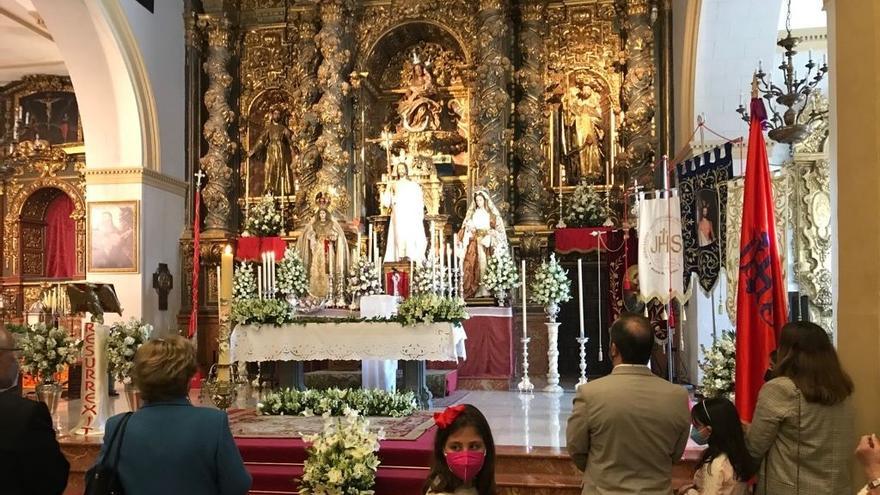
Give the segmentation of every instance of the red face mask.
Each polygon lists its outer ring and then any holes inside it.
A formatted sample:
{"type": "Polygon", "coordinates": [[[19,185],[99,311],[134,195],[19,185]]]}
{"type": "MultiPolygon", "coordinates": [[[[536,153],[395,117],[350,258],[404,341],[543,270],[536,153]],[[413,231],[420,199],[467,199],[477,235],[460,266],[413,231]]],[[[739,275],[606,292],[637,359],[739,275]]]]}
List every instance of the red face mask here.
{"type": "Polygon", "coordinates": [[[464,451],[460,452],[448,452],[445,454],[448,467],[453,474],[464,482],[469,482],[475,478],[483,466],[485,456],[485,452],[481,451],[464,451]]]}

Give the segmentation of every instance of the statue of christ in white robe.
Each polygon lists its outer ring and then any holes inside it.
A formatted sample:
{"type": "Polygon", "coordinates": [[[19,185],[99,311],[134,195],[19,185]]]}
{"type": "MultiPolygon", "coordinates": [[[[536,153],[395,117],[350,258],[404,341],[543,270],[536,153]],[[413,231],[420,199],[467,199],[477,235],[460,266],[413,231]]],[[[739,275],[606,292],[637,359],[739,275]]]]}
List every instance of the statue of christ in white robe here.
{"type": "Polygon", "coordinates": [[[398,178],[385,193],[383,203],[391,208],[391,212],[384,261],[393,262],[406,258],[418,263],[422,262],[425,258],[427,247],[427,241],[424,225],[424,203],[423,192],[420,184],[409,179],[406,163],[401,163],[397,165],[398,178]]]}

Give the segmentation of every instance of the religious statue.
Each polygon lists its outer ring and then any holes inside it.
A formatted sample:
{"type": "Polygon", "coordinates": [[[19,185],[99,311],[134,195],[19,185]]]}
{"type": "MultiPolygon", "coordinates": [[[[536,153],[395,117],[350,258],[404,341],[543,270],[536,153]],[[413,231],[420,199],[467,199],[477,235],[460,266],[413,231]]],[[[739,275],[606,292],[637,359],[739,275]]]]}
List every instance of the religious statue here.
{"type": "Polygon", "coordinates": [[[314,215],[313,220],[306,225],[299,239],[297,248],[309,275],[309,292],[311,296],[320,299],[333,296],[331,292],[331,279],[333,285],[338,284],[347,272],[348,249],[344,231],[340,225],[333,217],[325,204],[320,204],[314,215]]]}
{"type": "Polygon", "coordinates": [[[458,255],[463,256],[462,271],[463,294],[465,298],[482,297],[492,296],[490,292],[483,286],[482,281],[488,265],[489,257],[495,255],[496,251],[509,249],[503,219],[485,189],[479,189],[475,193],[468,209],[458,236],[460,251],[458,255]]]}
{"type": "Polygon", "coordinates": [[[600,95],[585,82],[579,81],[577,85],[571,86],[568,91],[563,97],[563,118],[564,124],[562,140],[565,157],[569,161],[571,172],[577,180],[603,173],[602,158],[603,154],[601,145],[604,138],[602,111],[600,95]]]}
{"type": "Polygon", "coordinates": [[[383,205],[391,208],[389,227],[384,260],[392,262],[407,258],[418,263],[424,261],[427,248],[427,241],[424,224],[424,199],[421,184],[410,179],[407,159],[402,150],[396,168],[397,179],[391,182],[381,198],[383,205]]]}
{"type": "Polygon", "coordinates": [[[293,181],[291,167],[291,160],[285,157],[285,144],[291,158],[295,153],[296,148],[293,135],[289,128],[282,121],[282,112],[277,108],[272,111],[267,126],[248,155],[248,159],[254,156],[259,152],[265,150],[263,190],[262,195],[286,196],[291,194],[293,190],[293,181]]]}
{"type": "Polygon", "coordinates": [[[433,80],[433,76],[430,71],[430,61],[423,63],[414,52],[412,62],[412,72],[404,97],[398,104],[398,111],[404,132],[420,132],[428,130],[440,130],[440,117],[442,106],[437,100],[437,90],[433,80]]]}

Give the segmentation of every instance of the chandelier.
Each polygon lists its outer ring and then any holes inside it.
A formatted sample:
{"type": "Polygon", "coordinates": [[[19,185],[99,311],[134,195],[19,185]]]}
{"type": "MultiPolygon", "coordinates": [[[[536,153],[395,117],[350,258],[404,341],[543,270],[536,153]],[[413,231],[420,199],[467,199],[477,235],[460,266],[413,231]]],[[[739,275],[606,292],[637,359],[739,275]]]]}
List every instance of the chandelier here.
{"type": "MultiPolygon", "coordinates": [[[[814,61],[810,52],[805,75],[801,78],[794,66],[793,60],[800,38],[791,35],[791,0],[788,0],[785,28],[786,36],[778,41],[777,45],[785,49],[784,60],[778,68],[783,72],[783,85],[779,86],[773,83],[772,76],[763,71],[760,63],[757,71],[754,75],[754,83],[760,96],[767,101],[768,115],[768,135],[772,140],[790,145],[804,140],[812,131],[813,124],[825,118],[828,110],[819,110],[814,106],[810,106],[809,112],[805,113],[808,107],[807,103],[828,70],[824,57],[821,66],[814,61]]],[[[736,111],[746,123],[750,121],[748,110],[741,101],[736,111]]]]}

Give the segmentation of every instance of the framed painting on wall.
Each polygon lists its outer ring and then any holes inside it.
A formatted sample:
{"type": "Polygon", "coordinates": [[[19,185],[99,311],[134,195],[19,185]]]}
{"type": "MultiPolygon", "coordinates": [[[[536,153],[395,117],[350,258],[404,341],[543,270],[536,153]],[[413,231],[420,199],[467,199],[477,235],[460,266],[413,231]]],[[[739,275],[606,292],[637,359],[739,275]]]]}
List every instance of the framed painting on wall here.
{"type": "Polygon", "coordinates": [[[88,202],[88,272],[138,272],[138,223],[139,205],[138,201],[119,201],[115,202],[88,202]]]}

